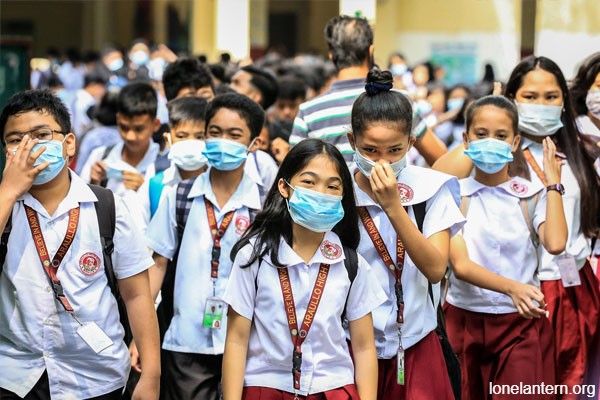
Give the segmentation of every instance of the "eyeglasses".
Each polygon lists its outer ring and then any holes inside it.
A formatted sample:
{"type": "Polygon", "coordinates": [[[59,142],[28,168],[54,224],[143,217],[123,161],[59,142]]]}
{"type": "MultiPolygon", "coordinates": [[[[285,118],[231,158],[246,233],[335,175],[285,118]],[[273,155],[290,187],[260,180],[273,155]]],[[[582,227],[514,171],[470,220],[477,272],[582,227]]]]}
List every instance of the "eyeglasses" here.
{"type": "Polygon", "coordinates": [[[34,130],[26,132],[15,132],[8,135],[5,140],[6,146],[8,148],[14,148],[18,147],[18,146],[25,135],[29,135],[33,139],[37,139],[39,143],[45,143],[53,140],[53,135],[56,133],[65,135],[65,133],[61,131],[50,129],[52,128],[39,128],[34,130]]]}

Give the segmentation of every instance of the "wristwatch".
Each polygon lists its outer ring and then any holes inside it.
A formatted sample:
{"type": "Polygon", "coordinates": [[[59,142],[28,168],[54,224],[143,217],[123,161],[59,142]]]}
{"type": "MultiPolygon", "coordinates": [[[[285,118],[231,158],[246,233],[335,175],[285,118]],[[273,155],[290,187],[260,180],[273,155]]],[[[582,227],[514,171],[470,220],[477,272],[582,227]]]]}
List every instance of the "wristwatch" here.
{"type": "Polygon", "coordinates": [[[546,191],[556,190],[558,192],[562,195],[566,194],[565,193],[565,190],[563,185],[561,183],[557,183],[559,184],[550,185],[546,187],[546,191]]]}

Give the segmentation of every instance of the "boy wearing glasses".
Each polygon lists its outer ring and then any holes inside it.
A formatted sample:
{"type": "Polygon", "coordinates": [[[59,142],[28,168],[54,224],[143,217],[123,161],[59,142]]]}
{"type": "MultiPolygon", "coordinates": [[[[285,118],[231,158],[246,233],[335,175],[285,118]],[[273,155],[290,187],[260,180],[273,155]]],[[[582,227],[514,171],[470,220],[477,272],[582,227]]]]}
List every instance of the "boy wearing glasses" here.
{"type": "MultiPolygon", "coordinates": [[[[75,136],[71,131],[69,115],[63,103],[49,91],[22,91],[11,97],[0,116],[3,149],[7,158],[0,189],[0,229],[10,228],[0,276],[0,399],[64,399],[69,398],[105,400],[119,399],[129,371],[130,361],[128,350],[123,340],[124,331],[119,321],[119,312],[104,271],[103,253],[95,204],[99,200],[89,186],[65,165],[75,153],[75,136]]],[[[158,399],[160,371],[157,322],[150,294],[147,269],[153,264],[124,204],[118,198],[115,203],[115,222],[113,264],[121,295],[128,311],[129,319],[142,360],[143,373],[133,399],[158,399]]]]}

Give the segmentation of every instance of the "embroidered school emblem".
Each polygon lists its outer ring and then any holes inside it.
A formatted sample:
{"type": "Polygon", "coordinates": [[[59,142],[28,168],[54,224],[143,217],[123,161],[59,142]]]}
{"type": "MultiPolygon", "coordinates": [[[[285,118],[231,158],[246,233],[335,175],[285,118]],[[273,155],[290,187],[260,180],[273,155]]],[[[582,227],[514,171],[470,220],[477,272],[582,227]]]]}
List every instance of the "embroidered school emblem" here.
{"type": "Polygon", "coordinates": [[[92,275],[96,273],[100,268],[101,261],[99,257],[95,254],[91,252],[87,252],[80,257],[79,263],[79,267],[82,272],[86,275],[92,275]]]}
{"type": "Polygon", "coordinates": [[[521,195],[527,193],[528,189],[527,185],[521,183],[514,181],[516,182],[511,182],[510,186],[511,190],[517,194],[521,195]]]}
{"type": "Polygon", "coordinates": [[[338,245],[325,240],[321,245],[320,248],[322,253],[326,258],[330,260],[334,260],[340,257],[341,253],[341,247],[338,245]]]}
{"type": "Polygon", "coordinates": [[[400,199],[401,203],[406,203],[412,200],[414,195],[413,189],[409,186],[403,183],[398,183],[397,186],[398,192],[400,196],[400,199]]]}
{"type": "Polygon", "coordinates": [[[244,233],[250,225],[250,221],[248,217],[244,216],[237,216],[236,221],[235,219],[236,234],[240,235],[244,233]]]}

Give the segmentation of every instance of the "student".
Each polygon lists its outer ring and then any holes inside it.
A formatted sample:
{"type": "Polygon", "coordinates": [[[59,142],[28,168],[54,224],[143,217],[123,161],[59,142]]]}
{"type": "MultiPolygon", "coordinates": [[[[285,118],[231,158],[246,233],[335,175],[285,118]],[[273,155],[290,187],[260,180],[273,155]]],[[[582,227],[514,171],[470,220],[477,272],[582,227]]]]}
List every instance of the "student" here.
{"type": "Polygon", "coordinates": [[[501,96],[487,96],[476,101],[468,109],[466,115],[466,131],[463,135],[466,153],[475,163],[475,176],[461,180],[462,210],[468,220],[462,231],[451,240],[450,255],[452,273],[445,306],[446,323],[450,340],[461,361],[463,400],[491,398],[490,384],[499,385],[534,385],[554,383],[554,340],[550,324],[546,316],[544,296],[541,291],[538,275],[537,246],[541,244],[549,253],[557,255],[564,250],[567,238],[567,230],[562,201],[562,186],[560,182],[560,164],[555,159],[555,145],[549,137],[543,141],[544,176],[549,187],[545,189],[540,183],[509,176],[509,165],[520,142],[517,109],[512,102],[501,96]]]}
{"type": "MultiPolygon", "coordinates": [[[[3,367],[0,376],[0,399],[38,399],[59,398],[119,400],[127,378],[130,361],[115,299],[107,282],[95,203],[100,200],[84,181],[66,167],[67,160],[75,154],[75,136],[71,131],[69,115],[63,103],[49,91],[22,91],[11,97],[0,115],[0,125],[7,161],[0,187],[0,227],[4,230],[8,223],[11,227],[0,277],[0,363],[3,367]]],[[[112,263],[134,336],[142,357],[142,375],[133,399],[158,399],[160,367],[159,358],[158,328],[150,294],[147,270],[152,262],[124,203],[117,199],[112,263]]]]}
{"type": "MultiPolygon", "coordinates": [[[[515,67],[507,84],[505,94],[508,98],[516,102],[519,115],[519,129],[522,134],[521,147],[530,155],[528,160],[516,153],[513,163],[514,175],[518,175],[544,186],[546,182],[540,167],[543,163],[543,139],[549,137],[553,140],[562,159],[561,181],[565,189],[563,201],[569,236],[564,254],[555,257],[543,248],[538,248],[540,263],[539,278],[555,336],[556,350],[555,356],[556,372],[556,383],[572,386],[582,383],[590,347],[597,334],[600,309],[600,299],[598,284],[587,258],[591,252],[591,239],[598,231],[600,224],[600,189],[593,166],[578,138],[566,81],[558,66],[549,58],[529,56],[515,67]],[[578,276],[573,287],[565,280],[572,275],[578,276]]],[[[456,152],[450,154],[441,167],[461,177],[466,177],[471,171],[473,163],[458,147],[456,152]]],[[[563,395],[560,399],[573,399],[577,396],[563,395]]]]}
{"type": "Polygon", "coordinates": [[[163,73],[162,80],[166,99],[169,101],[179,97],[190,96],[195,96],[203,98],[209,101],[215,97],[215,89],[212,77],[210,71],[206,65],[200,63],[196,58],[181,58],[168,65],[163,73]]]}
{"type": "Polygon", "coordinates": [[[152,141],[152,134],[160,127],[160,121],[156,118],[157,102],[156,94],[152,86],[146,83],[132,83],[122,89],[119,93],[117,115],[117,125],[123,142],[117,144],[112,148],[104,146],[93,151],[82,169],[81,178],[93,184],[100,184],[112,190],[116,195],[125,197],[128,191],[137,191],[144,182],[145,177],[152,177],[155,173],[154,165],[160,147],[152,141]]]}
{"type": "Polygon", "coordinates": [[[379,365],[378,399],[452,399],[453,395],[440,343],[435,330],[437,326],[436,312],[439,302],[439,283],[446,271],[450,239],[465,222],[459,208],[459,186],[456,178],[427,169],[406,165],[406,155],[415,142],[415,137],[411,134],[412,110],[408,98],[401,93],[392,91],[393,83],[391,72],[372,69],[367,76],[366,93],[361,94],[353,105],[351,119],[352,132],[347,136],[355,152],[354,186],[361,219],[359,253],[368,259],[387,296],[386,302],[372,312],[379,365]],[[404,384],[397,383],[399,377],[398,354],[404,361],[404,384]]]}
{"type": "Polygon", "coordinates": [[[205,114],[208,104],[207,100],[197,97],[183,97],[168,102],[170,132],[164,133],[164,137],[170,148],[168,157],[172,164],[169,168],[146,181],[138,191],[139,203],[141,214],[140,228],[144,233],[148,224],[158,208],[159,204],[167,190],[175,187],[183,180],[194,178],[201,174],[206,168],[208,161],[202,153],[205,149],[205,114]]]}
{"type": "Polygon", "coordinates": [[[218,389],[221,378],[221,366],[227,325],[226,306],[221,299],[227,284],[232,264],[227,255],[249,225],[251,216],[261,207],[258,185],[244,172],[244,164],[249,152],[261,144],[258,136],[264,120],[264,112],[255,102],[238,94],[228,94],[215,97],[209,106],[206,115],[207,140],[204,154],[209,163],[209,169],[194,179],[181,182],[176,189],[166,194],[148,228],[146,236],[148,248],[152,249],[156,267],[150,270],[152,294],[155,298],[167,272],[174,276],[173,316],[163,341],[165,371],[163,385],[165,399],[187,399],[210,400],[218,398],[218,389]],[[189,212],[189,224],[180,226],[179,212],[183,205],[189,212]],[[169,264],[169,268],[176,268],[176,273],[167,270],[168,261],[176,258],[176,265],[169,264]],[[219,309],[218,315],[209,311],[212,305],[219,309]]]}
{"type": "Polygon", "coordinates": [[[88,114],[89,109],[99,103],[106,92],[106,79],[99,74],[95,73],[89,73],[85,75],[84,83],[84,87],[76,92],[71,106],[73,130],[79,140],[85,132],[91,128],[92,122],[88,114]]]}
{"type": "Polygon", "coordinates": [[[235,246],[232,255],[235,259],[230,281],[224,299],[229,305],[229,323],[223,365],[223,388],[225,400],[247,399],[257,400],[298,398],[375,400],[377,390],[377,366],[372,324],[371,311],[385,300],[385,296],[365,260],[354,253],[360,239],[351,177],[341,153],[331,144],[311,138],[295,146],[283,161],[277,176],[277,183],[271,188],[264,207],[249,230],[235,246]],[[350,336],[353,341],[354,368],[349,354],[342,321],[343,314],[349,322],[350,336]],[[355,278],[351,279],[347,263],[352,260],[351,251],[355,258],[355,278]]]}

